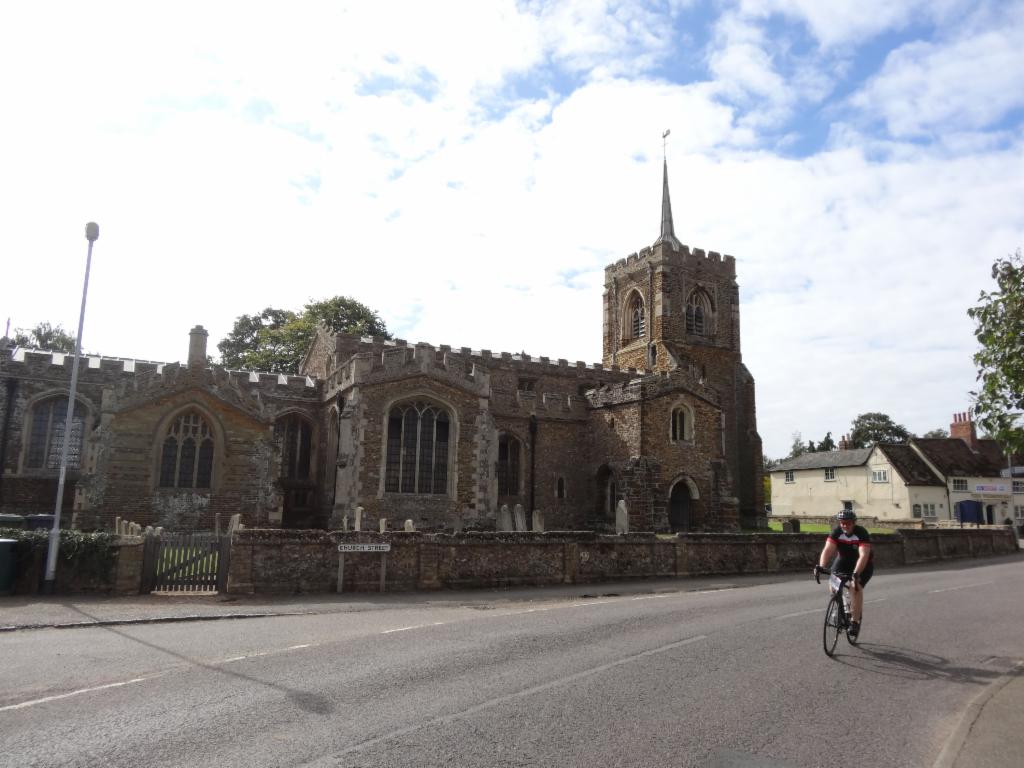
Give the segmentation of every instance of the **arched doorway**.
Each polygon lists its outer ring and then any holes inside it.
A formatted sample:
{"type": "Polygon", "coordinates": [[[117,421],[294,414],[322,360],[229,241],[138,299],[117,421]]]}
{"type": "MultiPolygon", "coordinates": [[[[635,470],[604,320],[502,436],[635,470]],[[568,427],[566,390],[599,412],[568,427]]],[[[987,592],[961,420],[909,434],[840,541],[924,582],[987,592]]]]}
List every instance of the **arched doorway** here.
{"type": "Polygon", "coordinates": [[[672,487],[669,503],[669,524],[672,532],[683,532],[691,530],[692,522],[693,500],[688,483],[684,480],[680,480],[672,487]]]}

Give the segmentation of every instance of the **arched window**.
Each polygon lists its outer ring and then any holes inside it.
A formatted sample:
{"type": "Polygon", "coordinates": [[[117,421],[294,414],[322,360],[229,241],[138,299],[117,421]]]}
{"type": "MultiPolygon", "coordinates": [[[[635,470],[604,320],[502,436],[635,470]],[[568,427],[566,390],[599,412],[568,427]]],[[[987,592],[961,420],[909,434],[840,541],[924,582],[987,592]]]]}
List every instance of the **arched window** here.
{"type": "Polygon", "coordinates": [[[508,434],[499,435],[498,448],[497,475],[499,497],[519,495],[520,487],[520,472],[521,444],[519,440],[513,436],[508,434]]]}
{"type": "MultiPolygon", "coordinates": [[[[68,400],[68,396],[59,396],[37,403],[32,410],[26,466],[32,469],[58,469],[64,439],[68,400]]],[[[67,467],[80,469],[85,423],[86,411],[82,403],[76,401],[72,419],[67,461],[67,467]]]]}
{"type": "Polygon", "coordinates": [[[645,336],[645,318],[644,303],[640,294],[634,291],[628,302],[627,315],[627,319],[630,339],[639,339],[645,336]]]}
{"type": "Polygon", "coordinates": [[[214,445],[213,433],[205,419],[196,411],[192,410],[184,413],[175,418],[168,429],[161,451],[160,476],[159,486],[163,488],[185,488],[208,489],[212,484],[214,445]]]}
{"type": "Polygon", "coordinates": [[[304,480],[310,477],[311,432],[311,424],[297,414],[290,414],[275,422],[274,434],[281,453],[281,478],[295,480],[304,480]]]}
{"type": "Polygon", "coordinates": [[[687,333],[698,335],[712,335],[712,314],[710,300],[705,292],[696,289],[689,296],[686,307],[686,329],[687,333]]]}
{"type": "Polygon", "coordinates": [[[673,442],[679,442],[693,439],[693,414],[690,408],[684,405],[677,405],[672,409],[670,427],[670,440],[673,442]]]}
{"type": "Polygon", "coordinates": [[[422,494],[446,494],[448,486],[448,463],[450,428],[449,416],[443,408],[424,402],[414,402],[395,406],[389,413],[387,435],[387,452],[385,470],[385,491],[391,493],[422,494]]]}

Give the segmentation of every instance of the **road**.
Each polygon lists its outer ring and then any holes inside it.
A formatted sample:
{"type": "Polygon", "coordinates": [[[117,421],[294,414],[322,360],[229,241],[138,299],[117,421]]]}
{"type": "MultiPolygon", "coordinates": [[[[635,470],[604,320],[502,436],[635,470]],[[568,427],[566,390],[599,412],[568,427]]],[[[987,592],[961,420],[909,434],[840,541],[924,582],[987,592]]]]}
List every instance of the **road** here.
{"type": "Polygon", "coordinates": [[[4,682],[0,696],[0,765],[35,766],[601,766],[930,766],[970,702],[1022,656],[1024,563],[1019,561],[879,572],[868,591],[862,644],[853,648],[842,639],[835,659],[826,658],[820,644],[825,591],[808,576],[783,576],[771,583],[724,577],[713,587],[696,590],[686,580],[652,593],[613,595],[596,586],[592,597],[558,597],[540,590],[534,600],[474,600],[382,601],[353,611],[244,620],[20,631],[0,635],[4,682]]]}

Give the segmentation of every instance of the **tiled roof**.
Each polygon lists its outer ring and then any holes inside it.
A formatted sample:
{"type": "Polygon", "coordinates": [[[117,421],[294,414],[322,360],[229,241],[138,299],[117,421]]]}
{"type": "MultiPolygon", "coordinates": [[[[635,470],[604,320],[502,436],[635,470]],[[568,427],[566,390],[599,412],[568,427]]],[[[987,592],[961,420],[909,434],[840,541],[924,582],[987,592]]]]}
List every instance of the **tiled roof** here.
{"type": "Polygon", "coordinates": [[[930,439],[918,438],[911,441],[921,452],[945,477],[956,476],[968,476],[987,477],[998,476],[1001,468],[998,462],[994,462],[987,455],[973,452],[965,441],[957,438],[938,438],[930,439]]]}
{"type": "Polygon", "coordinates": [[[986,438],[977,440],[977,450],[990,464],[999,466],[1002,469],[1006,469],[1006,460],[1002,450],[996,440],[986,438]]]}
{"type": "Polygon", "coordinates": [[[774,472],[779,471],[802,470],[856,466],[864,464],[871,452],[871,448],[828,451],[802,454],[794,458],[783,461],[770,471],[774,472]]]}
{"type": "Polygon", "coordinates": [[[909,444],[880,444],[876,446],[883,452],[904,482],[908,485],[944,486],[944,482],[931,470],[909,444]]]}

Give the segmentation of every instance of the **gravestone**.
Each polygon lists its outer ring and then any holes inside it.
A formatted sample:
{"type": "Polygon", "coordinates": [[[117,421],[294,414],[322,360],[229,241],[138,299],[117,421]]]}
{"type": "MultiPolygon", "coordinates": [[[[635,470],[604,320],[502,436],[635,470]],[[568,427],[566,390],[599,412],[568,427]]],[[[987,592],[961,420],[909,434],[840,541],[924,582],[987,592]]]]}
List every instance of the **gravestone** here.
{"type": "Polygon", "coordinates": [[[387,533],[387,518],[379,518],[379,533],[387,533]]]}
{"type": "Polygon", "coordinates": [[[362,516],[364,511],[362,506],[356,506],[355,510],[354,529],[355,532],[360,532],[361,530],[362,516]]]}
{"type": "Polygon", "coordinates": [[[404,530],[407,532],[414,532],[415,530],[414,524],[412,519],[406,519],[404,525],[404,530]]]}
{"type": "Polygon", "coordinates": [[[533,531],[538,532],[544,532],[544,516],[542,510],[534,510],[532,515],[533,531]]]}
{"type": "Polygon", "coordinates": [[[499,531],[509,531],[513,530],[512,519],[510,511],[507,505],[503,504],[500,508],[498,517],[497,526],[499,531]]]}
{"type": "Polygon", "coordinates": [[[629,521],[627,505],[624,500],[619,500],[616,506],[616,534],[628,534],[629,530],[629,521]]]}
{"type": "Polygon", "coordinates": [[[515,504],[514,513],[515,531],[525,531],[527,530],[525,513],[522,504],[515,504]]]}

